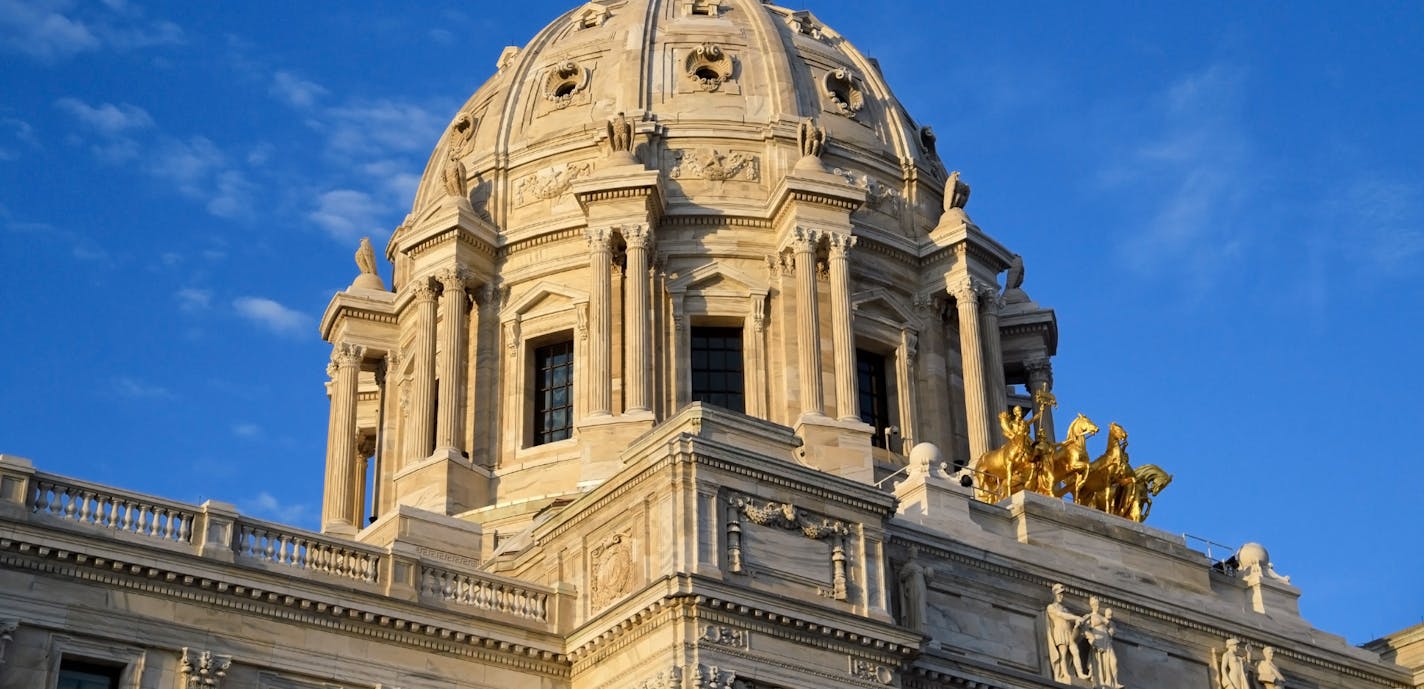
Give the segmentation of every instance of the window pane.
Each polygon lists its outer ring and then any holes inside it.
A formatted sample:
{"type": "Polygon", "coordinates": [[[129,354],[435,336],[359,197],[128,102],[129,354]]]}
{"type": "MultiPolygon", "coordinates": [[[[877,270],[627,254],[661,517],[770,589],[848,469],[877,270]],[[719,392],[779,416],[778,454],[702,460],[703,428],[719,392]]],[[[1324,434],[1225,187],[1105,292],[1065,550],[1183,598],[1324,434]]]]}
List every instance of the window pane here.
{"type": "Polygon", "coordinates": [[[566,340],[535,349],[533,358],[534,384],[533,398],[534,444],[541,444],[571,437],[572,373],[572,340],[566,340]]]}
{"type": "Polygon", "coordinates": [[[744,400],[741,393],[743,385],[743,353],[742,332],[740,328],[694,327],[690,336],[691,348],[689,359],[692,375],[692,400],[744,412],[744,400]]]}
{"type": "Polygon", "coordinates": [[[871,439],[874,446],[884,448],[888,447],[885,432],[890,424],[888,390],[886,375],[886,357],[866,350],[857,349],[856,354],[859,416],[861,420],[875,429],[871,439]]]}

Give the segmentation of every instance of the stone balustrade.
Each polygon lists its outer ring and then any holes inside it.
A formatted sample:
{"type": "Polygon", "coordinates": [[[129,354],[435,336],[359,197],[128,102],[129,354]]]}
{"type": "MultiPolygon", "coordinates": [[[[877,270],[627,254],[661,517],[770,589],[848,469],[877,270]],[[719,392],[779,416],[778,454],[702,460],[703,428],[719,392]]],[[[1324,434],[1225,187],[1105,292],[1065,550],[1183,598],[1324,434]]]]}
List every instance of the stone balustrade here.
{"type": "Polygon", "coordinates": [[[548,602],[554,590],[486,573],[462,572],[423,563],[420,568],[419,593],[422,601],[436,601],[543,622],[549,622],[548,602]]]}
{"type": "Polygon", "coordinates": [[[88,527],[95,527],[176,544],[190,544],[198,512],[195,508],[166,500],[134,493],[121,493],[110,488],[80,481],[37,473],[31,483],[26,500],[33,514],[88,527]]]}
{"type": "Polygon", "coordinates": [[[267,522],[241,517],[236,522],[233,548],[239,561],[252,560],[281,567],[287,567],[370,583],[377,583],[383,553],[380,549],[267,522]]]}

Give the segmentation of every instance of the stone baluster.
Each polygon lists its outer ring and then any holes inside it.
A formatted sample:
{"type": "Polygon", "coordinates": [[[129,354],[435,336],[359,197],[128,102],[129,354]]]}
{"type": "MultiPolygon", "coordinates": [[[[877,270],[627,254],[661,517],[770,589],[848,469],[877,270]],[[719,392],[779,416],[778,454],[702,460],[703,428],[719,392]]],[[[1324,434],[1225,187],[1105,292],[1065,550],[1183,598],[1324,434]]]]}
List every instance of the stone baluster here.
{"type": "Polygon", "coordinates": [[[463,418],[466,363],[463,359],[466,333],[466,312],[470,301],[466,292],[467,272],[458,267],[441,271],[436,277],[443,289],[440,300],[443,358],[440,363],[437,429],[437,453],[447,457],[459,457],[465,453],[459,447],[464,437],[463,418]]]}
{"type": "Polygon", "coordinates": [[[824,416],[824,399],[821,375],[821,354],[819,324],[819,313],[816,280],[816,252],[821,233],[817,230],[798,227],[794,231],[790,241],[793,256],[797,295],[798,345],[798,364],[802,415],[824,416]]]}
{"type": "Polygon", "coordinates": [[[588,229],[585,234],[590,252],[590,274],[591,290],[589,304],[589,322],[590,340],[588,352],[588,372],[582,379],[589,382],[588,412],[589,416],[607,416],[611,414],[612,405],[611,374],[611,286],[612,254],[610,229],[588,229]]]}
{"type": "Polygon", "coordinates": [[[624,319],[627,326],[627,336],[625,372],[627,377],[625,387],[627,397],[626,412],[645,412],[650,410],[648,378],[650,355],[648,348],[649,336],[649,299],[648,252],[652,237],[648,227],[641,225],[626,225],[621,228],[626,247],[628,287],[625,293],[624,319]]]}
{"type": "Polygon", "coordinates": [[[981,320],[979,310],[979,294],[978,283],[966,277],[952,287],[951,295],[956,299],[960,333],[960,344],[965,391],[966,417],[971,461],[992,448],[992,429],[988,413],[989,399],[985,388],[984,357],[982,349],[981,320]]]}
{"type": "Polygon", "coordinates": [[[360,367],[365,351],[364,346],[340,343],[335,346],[328,372],[332,375],[331,409],[328,442],[327,470],[322,528],[326,532],[348,532],[354,526],[351,522],[356,446],[356,401],[360,367]]]}
{"type": "MultiPolygon", "coordinates": [[[[985,379],[988,419],[992,425],[1000,412],[1007,408],[1007,397],[999,325],[999,313],[1001,302],[996,285],[985,285],[980,290],[983,306],[981,312],[985,379]]],[[[1002,435],[991,431],[989,445],[991,449],[1000,446],[1003,440],[1002,435]]]]}
{"type": "MultiPolygon", "coordinates": [[[[1035,394],[1042,390],[1052,392],[1053,380],[1051,360],[1047,357],[1025,360],[1025,366],[1028,378],[1029,392],[1035,394]]],[[[1040,437],[1056,439],[1052,411],[1052,407],[1045,407],[1035,421],[1040,437]]]]}
{"type": "Polygon", "coordinates": [[[840,421],[859,421],[857,382],[857,369],[850,299],[848,252],[857,243],[857,238],[849,234],[829,233],[828,237],[829,245],[829,268],[837,405],[840,421]]]}
{"type": "Polygon", "coordinates": [[[414,288],[414,305],[416,310],[417,332],[415,343],[415,369],[411,384],[412,391],[409,425],[405,432],[410,441],[406,463],[417,462],[432,454],[434,444],[432,415],[435,407],[437,301],[436,292],[428,282],[421,280],[414,288]]]}

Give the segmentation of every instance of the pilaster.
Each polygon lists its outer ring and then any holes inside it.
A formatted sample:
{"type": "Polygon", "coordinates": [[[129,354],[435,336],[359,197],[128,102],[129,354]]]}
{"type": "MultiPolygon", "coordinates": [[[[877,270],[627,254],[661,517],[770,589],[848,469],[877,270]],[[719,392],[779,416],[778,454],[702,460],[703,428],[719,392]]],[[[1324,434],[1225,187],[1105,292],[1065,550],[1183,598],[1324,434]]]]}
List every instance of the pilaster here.
{"type": "Polygon", "coordinates": [[[855,349],[850,300],[848,253],[858,240],[853,235],[828,233],[829,253],[829,272],[831,301],[837,409],[839,419],[843,421],[859,421],[855,349]]]}

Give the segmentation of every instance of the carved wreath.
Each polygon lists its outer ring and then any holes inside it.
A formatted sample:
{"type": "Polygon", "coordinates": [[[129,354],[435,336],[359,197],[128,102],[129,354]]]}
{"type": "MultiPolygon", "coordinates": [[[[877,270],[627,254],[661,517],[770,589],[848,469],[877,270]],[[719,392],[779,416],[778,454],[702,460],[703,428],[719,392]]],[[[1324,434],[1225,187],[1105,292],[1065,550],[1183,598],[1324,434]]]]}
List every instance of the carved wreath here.
{"type": "Polygon", "coordinates": [[[614,534],[604,538],[590,550],[591,567],[590,588],[592,606],[596,609],[600,608],[628,590],[632,580],[632,566],[631,550],[623,534],[614,534]]]}
{"type": "Polygon", "coordinates": [[[711,92],[717,91],[723,83],[731,79],[734,73],[734,60],[718,44],[705,43],[691,51],[685,61],[686,73],[689,79],[696,83],[704,90],[711,92]]]}
{"type": "Polygon", "coordinates": [[[858,76],[846,69],[838,69],[828,72],[823,81],[825,95],[834,103],[841,114],[853,117],[862,109],[865,103],[865,97],[861,82],[858,76]]]}
{"type": "Polygon", "coordinates": [[[586,68],[569,59],[551,69],[546,79],[544,92],[546,98],[554,103],[556,107],[561,108],[566,107],[571,104],[574,96],[586,89],[590,80],[590,71],[586,68]]]}

